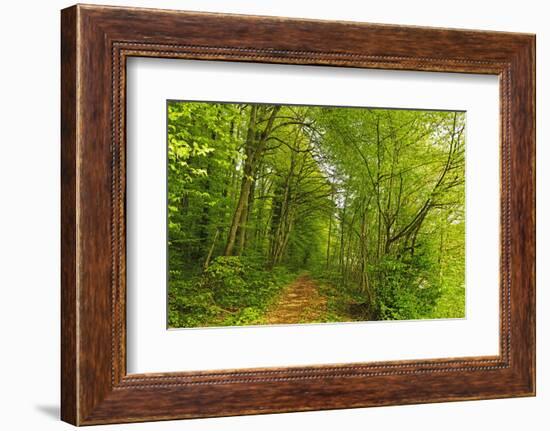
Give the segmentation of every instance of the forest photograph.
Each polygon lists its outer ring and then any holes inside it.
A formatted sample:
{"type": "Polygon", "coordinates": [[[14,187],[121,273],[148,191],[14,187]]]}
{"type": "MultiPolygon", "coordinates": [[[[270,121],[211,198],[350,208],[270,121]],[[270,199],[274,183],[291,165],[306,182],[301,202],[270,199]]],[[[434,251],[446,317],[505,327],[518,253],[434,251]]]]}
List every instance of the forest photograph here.
{"type": "Polygon", "coordinates": [[[177,328],[465,318],[465,111],[456,111],[204,102],[168,100],[167,105],[167,182],[168,328],[177,328]]]}

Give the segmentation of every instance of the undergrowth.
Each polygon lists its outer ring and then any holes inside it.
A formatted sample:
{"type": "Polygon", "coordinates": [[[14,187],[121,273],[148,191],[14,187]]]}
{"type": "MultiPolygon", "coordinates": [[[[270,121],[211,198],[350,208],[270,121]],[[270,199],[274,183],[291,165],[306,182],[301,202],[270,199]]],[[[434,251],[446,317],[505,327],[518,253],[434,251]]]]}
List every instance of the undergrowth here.
{"type": "Polygon", "coordinates": [[[168,326],[173,328],[190,327],[221,326],[235,326],[259,324],[267,308],[277,296],[281,289],[295,277],[294,273],[290,272],[284,267],[276,267],[268,271],[252,259],[234,256],[222,256],[215,259],[206,270],[193,276],[183,272],[171,271],[169,282],[168,317],[168,326]]]}

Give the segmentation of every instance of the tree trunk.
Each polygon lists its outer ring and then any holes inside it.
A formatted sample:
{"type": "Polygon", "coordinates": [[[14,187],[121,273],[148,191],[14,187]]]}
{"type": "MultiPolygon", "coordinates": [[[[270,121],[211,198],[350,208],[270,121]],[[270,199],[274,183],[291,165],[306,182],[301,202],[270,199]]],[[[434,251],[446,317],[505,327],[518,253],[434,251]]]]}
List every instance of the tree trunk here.
{"type": "Polygon", "coordinates": [[[272,235],[270,251],[270,266],[272,266],[279,262],[281,257],[285,242],[285,237],[288,231],[288,227],[290,224],[289,216],[291,209],[291,185],[293,178],[295,166],[295,158],[294,153],[292,153],[290,167],[288,174],[285,179],[285,182],[282,188],[282,198],[280,202],[274,204],[273,209],[274,211],[272,219],[272,235]]]}
{"type": "Polygon", "coordinates": [[[217,229],[213,240],[207,256],[204,264],[203,269],[205,271],[208,269],[213,253],[217,239],[219,235],[219,229],[217,229]]]}
{"type": "Polygon", "coordinates": [[[245,174],[243,174],[239,199],[233,217],[224,253],[227,257],[233,254],[236,238],[237,231],[240,225],[241,220],[243,212],[245,209],[248,200],[248,196],[250,192],[252,182],[249,176],[245,174]]]}
{"type": "Polygon", "coordinates": [[[242,212],[240,221],[239,226],[238,234],[239,240],[238,251],[238,255],[241,256],[246,246],[248,239],[248,224],[252,210],[254,201],[255,185],[255,181],[256,180],[252,179],[249,193],[248,194],[247,201],[244,209],[242,212]]]}
{"type": "MultiPolygon", "coordinates": [[[[332,221],[333,217],[332,212],[329,215],[328,237],[327,239],[326,260],[326,268],[328,271],[330,264],[330,257],[332,226],[332,221]]],[[[331,198],[334,198],[333,197],[331,192],[331,198]]],[[[331,200],[331,204],[332,203],[332,199],[331,200]]]]}
{"type": "Polygon", "coordinates": [[[258,106],[253,104],[251,108],[245,147],[246,159],[244,160],[243,173],[239,197],[235,211],[232,220],[229,231],[224,254],[228,256],[233,254],[236,238],[237,231],[241,221],[242,213],[248,200],[248,195],[249,195],[252,182],[252,175],[254,159],[254,152],[256,129],[256,119],[258,106]]]}
{"type": "Polygon", "coordinates": [[[347,193],[345,193],[343,207],[341,211],[340,220],[340,240],[339,255],[339,259],[338,263],[340,272],[342,276],[342,280],[345,287],[345,268],[344,264],[345,258],[345,223],[347,203],[347,193]]]}
{"type": "Polygon", "coordinates": [[[243,211],[246,212],[249,196],[259,160],[263,157],[266,142],[271,132],[277,114],[281,106],[275,106],[271,111],[267,120],[267,124],[261,133],[257,131],[257,126],[261,121],[257,121],[257,116],[259,109],[259,105],[251,105],[250,117],[245,146],[245,151],[246,157],[244,161],[243,174],[240,193],[237,205],[232,220],[224,253],[226,256],[233,255],[236,242],[238,228],[247,220],[243,215],[243,211]]]}

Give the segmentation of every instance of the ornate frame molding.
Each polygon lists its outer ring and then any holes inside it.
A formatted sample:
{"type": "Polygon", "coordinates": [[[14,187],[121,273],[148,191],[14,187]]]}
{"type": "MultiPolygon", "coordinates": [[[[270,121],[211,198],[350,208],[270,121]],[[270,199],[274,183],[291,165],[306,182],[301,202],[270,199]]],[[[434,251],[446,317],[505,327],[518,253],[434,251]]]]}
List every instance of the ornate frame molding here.
{"type": "Polygon", "coordinates": [[[89,424],[382,405],[533,395],[535,374],[534,280],[535,226],[534,163],[534,35],[361,24],[79,5],[62,11],[62,419],[74,424],[89,424]],[[500,352],[499,356],[280,368],[126,375],[125,270],[125,136],[126,58],[132,56],[315,65],[493,74],[500,76],[501,130],[501,215],[500,352]],[[340,35],[336,40],[317,36],[330,33],[340,35]],[[203,32],[202,27],[217,28],[216,32],[203,32]],[[270,29],[258,35],[257,28],[270,29]]]}

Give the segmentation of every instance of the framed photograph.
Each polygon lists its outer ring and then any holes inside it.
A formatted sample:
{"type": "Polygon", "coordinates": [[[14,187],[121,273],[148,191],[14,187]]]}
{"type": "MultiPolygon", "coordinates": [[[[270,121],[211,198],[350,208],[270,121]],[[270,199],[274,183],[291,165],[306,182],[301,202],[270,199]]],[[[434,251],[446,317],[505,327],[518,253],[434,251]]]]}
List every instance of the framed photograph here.
{"type": "Polygon", "coordinates": [[[62,420],[82,425],[528,396],[535,395],[535,35],[82,5],[62,10],[62,185],[62,420]]]}

